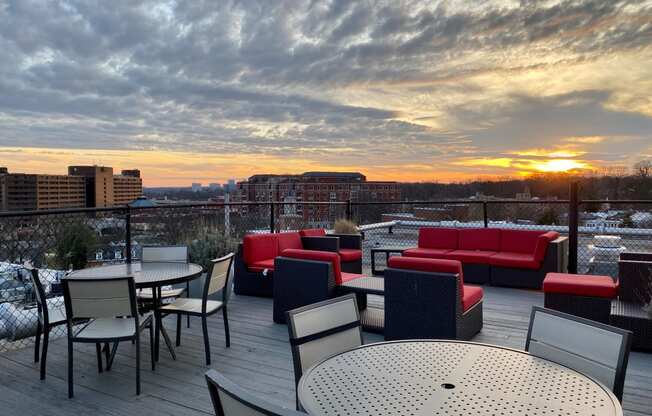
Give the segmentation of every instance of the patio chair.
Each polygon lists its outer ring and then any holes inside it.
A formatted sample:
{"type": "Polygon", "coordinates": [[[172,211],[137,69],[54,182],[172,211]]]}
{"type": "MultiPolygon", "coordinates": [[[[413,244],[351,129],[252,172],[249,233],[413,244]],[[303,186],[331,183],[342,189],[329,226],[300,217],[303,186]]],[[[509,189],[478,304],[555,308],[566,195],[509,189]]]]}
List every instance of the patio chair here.
{"type": "Polygon", "coordinates": [[[286,312],[286,320],[288,324],[289,338],[293,357],[295,380],[297,385],[304,371],[318,361],[331,355],[358,347],[363,343],[360,318],[355,295],[351,293],[343,296],[323,301],[295,309],[286,312]]]}
{"type": "Polygon", "coordinates": [[[101,366],[101,343],[116,343],[122,341],[134,341],[136,348],[136,392],[140,395],[140,331],[149,328],[151,362],[152,370],[155,370],[153,320],[150,314],[141,316],[138,312],[135,287],[133,277],[118,277],[109,279],[62,279],[66,312],[68,335],[68,384],[69,398],[73,398],[73,343],[95,343],[98,356],[98,366],[101,366]],[[88,319],[87,323],[75,331],[72,325],[80,319],[88,319]]]}
{"type": "Polygon", "coordinates": [[[34,362],[40,362],[40,379],[44,381],[46,373],[46,364],[50,331],[55,327],[63,325],[67,323],[65,309],[52,307],[48,305],[45,292],[39,277],[37,269],[30,267],[26,267],[26,270],[30,272],[31,280],[36,298],[38,315],[35,343],[35,349],[34,362]],[[41,339],[41,335],[43,338],[42,350],[39,358],[41,339]]]}
{"type": "MultiPolygon", "coordinates": [[[[188,246],[178,245],[180,246],[143,246],[142,249],[141,261],[144,263],[151,262],[165,262],[186,263],[188,260],[188,246]]],[[[180,297],[185,292],[188,297],[190,293],[190,281],[188,281],[185,288],[176,288],[168,287],[161,290],[159,297],[160,301],[168,300],[180,297]]],[[[152,288],[143,288],[138,291],[138,297],[141,301],[148,302],[152,301],[152,288]]],[[[188,315],[187,320],[187,327],[190,328],[190,318],[188,315]]]]}
{"type": "Polygon", "coordinates": [[[573,369],[597,380],[612,390],[618,399],[622,401],[623,388],[631,342],[631,332],[565,313],[534,306],[532,310],[525,348],[532,355],[550,360],[573,369]]]}
{"type": "Polygon", "coordinates": [[[162,306],[160,310],[165,314],[177,314],[177,324],[176,345],[180,346],[181,324],[181,315],[194,316],[198,316],[202,318],[202,324],[206,361],[206,365],[210,365],[210,349],[207,325],[207,318],[221,310],[223,315],[226,343],[226,347],[230,347],[230,338],[227,313],[227,305],[230,295],[229,275],[233,261],[234,252],[212,261],[211,271],[207,273],[204,285],[202,299],[188,298],[178,298],[173,302],[167,305],[162,306]],[[209,296],[220,291],[222,292],[221,301],[207,299],[209,296]]]}
{"type": "Polygon", "coordinates": [[[245,390],[232,382],[220,373],[214,370],[210,370],[205,375],[209,391],[214,408],[216,416],[264,415],[271,416],[297,416],[306,414],[273,405],[255,397],[245,390]]]}

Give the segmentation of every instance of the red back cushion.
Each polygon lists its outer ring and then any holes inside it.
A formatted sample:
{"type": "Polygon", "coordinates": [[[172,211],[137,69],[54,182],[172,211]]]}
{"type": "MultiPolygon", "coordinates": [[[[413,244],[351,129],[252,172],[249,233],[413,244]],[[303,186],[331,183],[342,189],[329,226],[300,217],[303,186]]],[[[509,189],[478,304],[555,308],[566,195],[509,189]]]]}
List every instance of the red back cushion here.
{"type": "Polygon", "coordinates": [[[427,272],[444,273],[459,274],[460,278],[460,285],[463,285],[463,277],[462,262],[455,260],[436,259],[394,256],[389,258],[388,267],[392,268],[412,270],[427,272]]]}
{"type": "Polygon", "coordinates": [[[457,249],[458,243],[458,230],[453,228],[436,228],[428,227],[426,228],[420,228],[418,238],[418,247],[421,248],[446,249],[457,249]]]}
{"type": "Polygon", "coordinates": [[[500,249],[501,234],[499,229],[477,228],[472,228],[470,229],[460,229],[459,232],[458,248],[462,250],[474,250],[499,251],[500,249]]]}
{"type": "Polygon", "coordinates": [[[501,246],[500,251],[506,252],[521,253],[534,254],[538,239],[543,233],[539,231],[513,230],[501,230],[501,246]]]}
{"type": "Polygon", "coordinates": [[[277,234],[271,234],[250,234],[245,236],[243,240],[243,252],[244,262],[247,264],[251,264],[255,262],[274,258],[277,256],[278,252],[277,234]]]}
{"type": "Polygon", "coordinates": [[[297,232],[286,232],[277,234],[278,246],[278,253],[282,253],[286,249],[303,249],[303,247],[300,234],[297,232]]]}
{"type": "Polygon", "coordinates": [[[534,253],[535,259],[537,261],[542,261],[545,257],[548,246],[551,242],[555,240],[559,237],[559,233],[554,231],[549,231],[539,236],[537,242],[534,253]]]}
{"type": "Polygon", "coordinates": [[[301,237],[321,237],[326,235],[326,233],[325,229],[304,229],[299,231],[301,237]]]}
{"type": "Polygon", "coordinates": [[[334,252],[330,252],[314,250],[292,249],[286,249],[280,254],[284,257],[299,259],[329,262],[331,262],[336,284],[341,284],[342,282],[340,259],[338,254],[334,252]]]}

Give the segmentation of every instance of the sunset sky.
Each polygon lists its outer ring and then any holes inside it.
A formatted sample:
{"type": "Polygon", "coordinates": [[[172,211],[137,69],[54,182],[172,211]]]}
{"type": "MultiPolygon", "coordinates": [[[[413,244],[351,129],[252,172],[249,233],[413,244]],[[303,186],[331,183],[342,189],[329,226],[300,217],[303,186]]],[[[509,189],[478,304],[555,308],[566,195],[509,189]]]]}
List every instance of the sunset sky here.
{"type": "Polygon", "coordinates": [[[15,172],[65,173],[67,164],[99,164],[142,170],[146,187],[242,179],[255,173],[296,173],[309,170],[356,170],[374,180],[451,181],[630,165],[652,155],[652,1],[370,1],[260,1],[193,0],[189,1],[81,0],[56,1],[0,0],[0,164],[15,172]]]}

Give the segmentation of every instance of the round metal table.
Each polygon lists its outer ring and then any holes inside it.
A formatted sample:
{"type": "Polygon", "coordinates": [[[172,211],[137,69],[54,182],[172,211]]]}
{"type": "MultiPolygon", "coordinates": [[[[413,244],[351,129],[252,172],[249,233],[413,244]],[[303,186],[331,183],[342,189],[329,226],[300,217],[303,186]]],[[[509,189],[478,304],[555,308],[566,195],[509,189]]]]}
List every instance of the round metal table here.
{"type": "MultiPolygon", "coordinates": [[[[133,276],[135,285],[137,289],[152,288],[152,298],[155,320],[155,359],[158,360],[159,353],[160,335],[162,334],[172,358],[176,360],[176,355],[168,334],[162,324],[159,308],[161,287],[174,284],[183,283],[201,276],[203,269],[200,265],[191,263],[171,262],[140,262],[128,264],[118,264],[77,270],[72,272],[64,278],[69,279],[98,279],[116,277],[133,276]]],[[[114,344],[114,351],[118,345],[114,344]]]]}
{"type": "Polygon", "coordinates": [[[310,415],[529,415],[622,415],[621,405],[613,394],[601,384],[571,369],[517,350],[475,343],[452,341],[411,340],[370,344],[327,358],[307,370],[301,378],[298,388],[298,395],[302,408],[310,415]]]}

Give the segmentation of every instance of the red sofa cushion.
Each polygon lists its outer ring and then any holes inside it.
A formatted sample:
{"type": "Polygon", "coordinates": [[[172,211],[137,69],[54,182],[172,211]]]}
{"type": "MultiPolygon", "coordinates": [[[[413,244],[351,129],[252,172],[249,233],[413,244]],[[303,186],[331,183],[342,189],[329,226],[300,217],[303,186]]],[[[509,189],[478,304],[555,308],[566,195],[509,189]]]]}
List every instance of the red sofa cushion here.
{"type": "Polygon", "coordinates": [[[410,257],[394,256],[389,258],[388,267],[392,268],[414,270],[426,272],[443,273],[459,274],[460,278],[460,283],[463,284],[463,277],[462,264],[458,261],[454,260],[436,259],[410,257]]]}
{"type": "Polygon", "coordinates": [[[328,262],[332,263],[332,267],[336,284],[342,284],[342,279],[340,257],[336,252],[330,252],[313,250],[293,249],[286,249],[280,254],[284,257],[299,259],[328,262]]]}
{"type": "Polygon", "coordinates": [[[273,271],[274,269],[274,259],[266,259],[268,260],[264,260],[258,261],[248,265],[248,270],[252,271],[253,272],[261,272],[265,270],[266,269],[273,271]]]}
{"type": "Polygon", "coordinates": [[[536,260],[535,259],[534,254],[505,252],[501,252],[494,255],[489,258],[489,264],[493,266],[516,268],[529,269],[538,270],[541,266],[541,262],[536,260]]]}
{"type": "Polygon", "coordinates": [[[452,260],[457,260],[464,263],[477,264],[489,264],[489,259],[494,255],[498,253],[494,251],[476,250],[454,250],[447,253],[442,254],[441,258],[452,260]]]}
{"type": "Polygon", "coordinates": [[[286,232],[277,234],[278,248],[278,253],[282,252],[286,249],[303,249],[303,247],[300,234],[297,232],[286,232]]]}
{"type": "Polygon", "coordinates": [[[345,283],[349,281],[357,279],[363,277],[367,277],[364,275],[352,273],[343,272],[341,273],[342,279],[342,283],[345,283]]]}
{"type": "Polygon", "coordinates": [[[576,275],[560,273],[548,273],[545,278],[543,284],[543,289],[545,293],[556,293],[583,296],[611,298],[615,298],[618,293],[618,283],[608,276],[590,275],[576,275]]]}
{"type": "Polygon", "coordinates": [[[278,247],[277,234],[271,234],[252,234],[246,235],[243,239],[243,257],[245,264],[250,265],[263,260],[274,259],[278,254],[278,247]]]}
{"type": "Polygon", "coordinates": [[[534,254],[539,236],[544,233],[540,231],[514,230],[502,230],[501,232],[501,239],[500,250],[501,252],[534,254]]]}
{"type": "Polygon", "coordinates": [[[438,228],[429,227],[425,228],[420,228],[418,235],[418,248],[443,249],[456,249],[458,246],[458,230],[453,228],[438,228]]]}
{"type": "Polygon", "coordinates": [[[352,249],[340,248],[338,252],[339,256],[340,254],[341,261],[346,262],[357,261],[361,259],[362,257],[362,251],[358,249],[352,249]]]}
{"type": "Polygon", "coordinates": [[[501,236],[500,229],[476,228],[470,229],[460,229],[459,232],[458,248],[461,250],[475,250],[492,251],[496,252],[500,251],[500,246],[501,236]]]}
{"type": "Polygon", "coordinates": [[[301,237],[322,237],[326,235],[326,233],[325,229],[304,229],[299,231],[301,237]]]}
{"type": "Polygon", "coordinates": [[[427,258],[438,259],[443,258],[443,255],[454,250],[449,249],[445,249],[423,248],[412,248],[403,250],[402,255],[406,257],[412,257],[427,258]]]}
{"type": "Polygon", "coordinates": [[[545,257],[547,249],[550,243],[555,240],[559,237],[559,233],[554,231],[550,231],[545,233],[538,237],[537,244],[534,253],[535,259],[538,261],[543,261],[545,257]]]}
{"type": "Polygon", "coordinates": [[[462,306],[464,313],[468,310],[473,306],[483,299],[483,290],[481,287],[468,285],[464,285],[463,295],[462,300],[462,306]]]}

